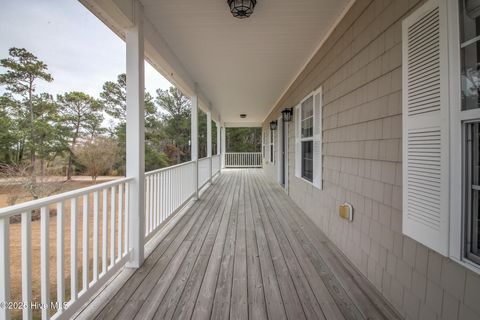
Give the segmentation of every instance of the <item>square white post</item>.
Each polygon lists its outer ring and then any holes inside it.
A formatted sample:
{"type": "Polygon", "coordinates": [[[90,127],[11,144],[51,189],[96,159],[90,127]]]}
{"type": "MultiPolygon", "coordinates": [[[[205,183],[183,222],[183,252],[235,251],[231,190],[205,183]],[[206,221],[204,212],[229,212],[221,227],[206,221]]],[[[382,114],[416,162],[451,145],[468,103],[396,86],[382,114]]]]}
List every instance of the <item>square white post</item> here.
{"type": "Polygon", "coordinates": [[[222,169],[225,168],[225,157],[226,149],[225,151],[226,145],[226,129],[223,125],[221,128],[221,167],[222,169]]]}
{"type": "Polygon", "coordinates": [[[221,132],[220,123],[218,122],[216,122],[217,138],[217,146],[216,144],[217,149],[216,151],[216,155],[220,155],[221,151],[221,135],[220,130],[221,132]]]}
{"type": "Polygon", "coordinates": [[[198,176],[198,171],[199,173],[198,166],[198,97],[196,94],[191,97],[191,159],[194,163],[194,171],[193,181],[195,193],[194,195],[194,199],[199,199],[198,176]]]}
{"type": "Polygon", "coordinates": [[[209,181],[211,184],[212,180],[212,127],[211,123],[212,121],[211,116],[211,112],[209,109],[207,112],[207,156],[209,159],[209,181]]]}
{"type": "Polygon", "coordinates": [[[126,99],[127,103],[126,114],[126,176],[134,179],[129,185],[129,241],[129,247],[133,252],[130,260],[127,266],[133,268],[137,268],[141,266],[144,260],[145,208],[145,197],[144,186],[145,182],[144,155],[144,133],[145,129],[144,124],[144,46],[143,23],[143,8],[138,1],[134,1],[134,15],[135,21],[134,26],[126,30],[126,58],[127,63],[126,70],[127,90],[126,99]]]}

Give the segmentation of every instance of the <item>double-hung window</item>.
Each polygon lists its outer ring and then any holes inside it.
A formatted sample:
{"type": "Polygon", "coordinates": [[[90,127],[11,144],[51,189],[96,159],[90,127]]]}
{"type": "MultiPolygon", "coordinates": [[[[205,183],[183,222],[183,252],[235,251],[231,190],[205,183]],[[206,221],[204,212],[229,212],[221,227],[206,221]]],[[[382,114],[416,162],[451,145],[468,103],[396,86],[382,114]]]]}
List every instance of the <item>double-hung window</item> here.
{"type": "Polygon", "coordinates": [[[301,177],[313,183],[313,96],[311,96],[301,104],[301,168],[301,177]]]}
{"type": "Polygon", "coordinates": [[[463,142],[462,158],[461,162],[464,168],[462,174],[463,195],[462,196],[465,225],[464,240],[465,253],[466,258],[477,263],[480,263],[480,190],[480,121],[478,113],[480,106],[480,1],[464,0],[459,0],[460,26],[460,65],[461,105],[457,115],[461,122],[457,122],[461,127],[461,138],[463,142]]]}
{"type": "Polygon", "coordinates": [[[295,109],[295,159],[295,176],[313,184],[316,188],[322,189],[322,88],[320,87],[300,102],[300,103],[295,109]]]}

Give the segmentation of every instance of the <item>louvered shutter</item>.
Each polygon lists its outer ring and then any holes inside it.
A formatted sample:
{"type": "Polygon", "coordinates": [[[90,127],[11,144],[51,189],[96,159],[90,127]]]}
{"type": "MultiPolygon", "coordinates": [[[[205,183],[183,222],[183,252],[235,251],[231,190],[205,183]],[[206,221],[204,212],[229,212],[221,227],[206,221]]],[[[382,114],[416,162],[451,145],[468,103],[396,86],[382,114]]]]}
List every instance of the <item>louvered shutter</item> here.
{"type": "Polygon", "coordinates": [[[447,21],[445,0],[430,0],[403,21],[403,233],[430,248],[444,255],[448,255],[449,209],[449,131],[448,74],[447,21]]]}
{"type": "Polygon", "coordinates": [[[295,119],[295,176],[300,178],[301,176],[301,108],[299,104],[295,109],[294,113],[295,119]]]}
{"type": "Polygon", "coordinates": [[[323,103],[322,96],[322,86],[313,93],[314,98],[313,101],[313,117],[314,121],[313,140],[313,183],[317,188],[322,189],[322,175],[323,171],[322,160],[322,107],[323,103]]]}

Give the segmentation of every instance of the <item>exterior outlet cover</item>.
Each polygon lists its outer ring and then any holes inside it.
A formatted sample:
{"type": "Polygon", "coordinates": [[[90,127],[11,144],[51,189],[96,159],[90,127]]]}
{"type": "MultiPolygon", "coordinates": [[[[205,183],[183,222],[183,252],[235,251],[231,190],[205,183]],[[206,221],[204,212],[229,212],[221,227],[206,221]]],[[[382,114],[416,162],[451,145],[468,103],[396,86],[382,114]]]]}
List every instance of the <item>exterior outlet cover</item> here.
{"type": "Polygon", "coordinates": [[[352,221],[353,219],[353,208],[351,204],[347,203],[344,203],[340,205],[339,210],[339,216],[343,219],[347,219],[345,220],[352,221]]]}

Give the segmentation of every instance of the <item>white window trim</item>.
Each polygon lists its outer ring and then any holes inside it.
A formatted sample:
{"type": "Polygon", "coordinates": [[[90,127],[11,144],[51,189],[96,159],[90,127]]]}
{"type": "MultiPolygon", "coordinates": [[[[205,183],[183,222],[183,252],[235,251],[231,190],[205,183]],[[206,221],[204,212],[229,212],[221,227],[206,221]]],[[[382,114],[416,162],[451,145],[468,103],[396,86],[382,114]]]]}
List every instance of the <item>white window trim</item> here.
{"type": "MultiPolygon", "coordinates": [[[[315,142],[315,118],[316,114],[315,107],[315,96],[319,93],[323,94],[323,89],[321,85],[302,99],[295,108],[295,112],[298,112],[300,115],[298,118],[300,122],[296,128],[295,135],[299,137],[300,147],[298,151],[300,154],[300,163],[302,160],[302,150],[301,146],[302,142],[309,141],[315,142]],[[312,103],[313,112],[312,117],[312,137],[302,138],[301,134],[302,130],[302,116],[301,118],[302,106],[303,102],[309,99],[311,96],[313,100],[312,103]]],[[[302,176],[302,163],[297,164],[300,169],[299,175],[294,175],[303,182],[321,190],[323,189],[323,182],[318,185],[314,184],[315,171],[320,169],[320,181],[324,180],[323,179],[323,162],[321,158],[319,168],[313,167],[313,174],[312,181],[307,179],[302,176]]],[[[323,146],[323,135],[320,135],[320,142],[323,146]]],[[[323,107],[323,102],[322,100],[320,108],[322,111],[323,107]]],[[[320,157],[324,157],[321,151],[320,157]]],[[[321,121],[324,118],[320,115],[321,121]]],[[[295,160],[299,159],[295,156],[295,160]]],[[[294,152],[297,152],[296,147],[294,152]]],[[[321,99],[323,100],[323,96],[321,99]]],[[[323,128],[320,129],[323,130],[323,128]]],[[[314,163],[315,166],[315,160],[314,163]]]]}
{"type": "Polygon", "coordinates": [[[461,80],[460,76],[461,72],[460,57],[460,25],[458,0],[453,1],[447,1],[449,56],[450,104],[450,138],[451,142],[450,147],[450,220],[449,243],[449,257],[460,264],[476,273],[480,273],[480,265],[468,259],[465,252],[465,228],[464,219],[466,214],[463,208],[464,204],[464,193],[462,165],[464,161],[463,156],[462,121],[467,120],[480,119],[480,109],[476,109],[465,111],[461,111],[461,80]]]}

